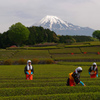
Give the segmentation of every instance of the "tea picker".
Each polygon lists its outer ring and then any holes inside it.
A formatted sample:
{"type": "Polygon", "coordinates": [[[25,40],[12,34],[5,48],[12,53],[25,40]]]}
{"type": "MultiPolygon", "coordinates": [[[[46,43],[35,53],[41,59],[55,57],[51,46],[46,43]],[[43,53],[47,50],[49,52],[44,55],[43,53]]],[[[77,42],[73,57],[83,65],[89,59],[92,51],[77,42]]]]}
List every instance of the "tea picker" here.
{"type": "Polygon", "coordinates": [[[28,60],[27,63],[27,67],[26,65],[24,71],[26,75],[26,79],[29,80],[33,80],[33,76],[34,70],[32,65],[31,64],[31,60],[28,60]]]}
{"type": "Polygon", "coordinates": [[[82,71],[82,69],[83,68],[79,67],[77,68],[76,68],[74,72],[70,73],[69,72],[69,77],[67,81],[67,86],[75,86],[75,85],[80,83],[84,86],[87,86],[81,81],[80,80],[80,75],[82,71]]]}
{"type": "Polygon", "coordinates": [[[90,67],[88,71],[90,76],[90,78],[94,78],[98,77],[98,71],[97,64],[94,62],[92,66],[90,67]]]}

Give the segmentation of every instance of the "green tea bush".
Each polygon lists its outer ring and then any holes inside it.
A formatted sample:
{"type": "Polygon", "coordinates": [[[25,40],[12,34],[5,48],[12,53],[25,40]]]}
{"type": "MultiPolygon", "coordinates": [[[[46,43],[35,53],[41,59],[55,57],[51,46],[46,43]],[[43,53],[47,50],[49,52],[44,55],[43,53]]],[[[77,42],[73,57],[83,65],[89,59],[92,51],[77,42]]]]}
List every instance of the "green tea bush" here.
{"type": "Polygon", "coordinates": [[[31,59],[32,60],[34,58],[36,58],[40,60],[49,59],[50,58],[50,54],[49,54],[48,50],[21,50],[15,54],[12,58],[12,59],[16,59],[19,60],[21,58],[27,59],[31,59]]]}
{"type": "Polygon", "coordinates": [[[86,52],[95,53],[100,52],[100,47],[82,47],[80,48],[82,52],[86,52]]]}
{"type": "Polygon", "coordinates": [[[4,61],[4,65],[12,65],[12,61],[13,60],[9,59],[4,61]]]}
{"type": "Polygon", "coordinates": [[[80,54],[81,52],[79,48],[64,48],[62,49],[55,49],[49,50],[51,54],[64,54],[73,53],[80,54]]]}
{"type": "MultiPolygon", "coordinates": [[[[34,65],[34,70],[35,72],[33,76],[33,80],[26,80],[26,78],[24,72],[25,65],[0,65],[0,100],[100,100],[100,77],[99,77],[92,79],[91,79],[89,74],[88,71],[89,67],[91,66],[93,62],[61,62],[58,64],[44,64],[34,65]],[[69,73],[74,71],[78,66],[81,66],[83,70],[81,74],[80,80],[86,84],[86,87],[82,86],[81,84],[77,84],[74,87],[66,86],[67,80],[69,76],[69,73]]],[[[98,66],[98,70],[99,68],[100,62],[96,62],[98,66]]],[[[98,76],[100,73],[100,72],[97,73],[99,73],[98,76]]],[[[73,54],[72,56],[74,56],[73,54]]]]}

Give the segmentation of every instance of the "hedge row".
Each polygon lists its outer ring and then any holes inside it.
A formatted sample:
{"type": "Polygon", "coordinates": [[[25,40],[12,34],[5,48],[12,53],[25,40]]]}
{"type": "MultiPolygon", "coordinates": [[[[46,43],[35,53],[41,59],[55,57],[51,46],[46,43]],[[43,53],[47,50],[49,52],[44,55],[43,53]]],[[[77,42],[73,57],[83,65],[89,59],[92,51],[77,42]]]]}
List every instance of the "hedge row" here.
{"type": "MultiPolygon", "coordinates": [[[[33,84],[34,86],[37,85],[37,86],[39,85],[40,86],[40,84],[42,85],[43,84],[51,85],[52,84],[52,85],[55,85],[57,83],[57,85],[61,85],[61,84],[65,86],[66,85],[67,79],[68,77],[65,77],[65,78],[59,78],[59,79],[55,78],[52,77],[52,79],[49,78],[48,79],[43,79],[42,77],[41,79],[36,79],[36,76],[35,79],[33,79],[33,81],[30,81],[30,84],[33,84]],[[35,84],[35,83],[37,83],[35,84]],[[33,83],[34,83],[34,84],[33,83]],[[54,84],[53,84],[54,83],[54,84]]],[[[20,79],[17,78],[16,80],[14,78],[11,78],[11,79],[8,78],[7,79],[5,79],[4,78],[3,79],[1,78],[1,80],[0,80],[0,85],[1,85],[0,87],[3,85],[3,86],[6,86],[7,83],[9,85],[9,84],[15,84],[15,85],[18,84],[18,85],[21,85],[19,83],[25,83],[27,85],[27,83],[29,83],[29,81],[26,81],[25,79],[20,80],[20,79]],[[15,83],[17,83],[15,84],[15,83]]],[[[100,84],[100,80],[97,78],[94,81],[93,79],[91,80],[91,78],[88,76],[87,80],[86,78],[81,77],[81,80],[88,86],[88,85],[99,85],[100,84]]],[[[80,86],[81,86],[81,83],[80,86]]],[[[34,77],[33,77],[34,78],[34,77]]]]}
{"type": "Polygon", "coordinates": [[[52,94],[46,95],[30,95],[22,96],[24,95],[18,96],[14,96],[4,97],[0,98],[0,99],[7,100],[24,100],[22,99],[27,100],[99,100],[100,98],[100,92],[96,92],[92,93],[94,92],[90,92],[88,93],[77,93],[71,94],[73,93],[67,94],[54,94],[50,95],[52,94]]]}
{"type": "MultiPolygon", "coordinates": [[[[75,62],[77,60],[82,61],[80,60],[84,60],[84,62],[90,60],[95,60],[93,61],[98,60],[100,61],[100,55],[92,54],[75,54],[71,55],[67,54],[52,54],[52,58],[59,61],[60,60],[64,60],[62,61],[67,60],[69,60],[70,63],[70,60],[74,60],[72,61],[75,62]]],[[[79,61],[77,61],[77,62],[78,62],[79,61]]]]}
{"type": "MultiPolygon", "coordinates": [[[[29,80],[31,81],[25,79],[24,69],[25,65],[13,65],[9,66],[4,65],[0,66],[0,99],[3,100],[41,100],[99,100],[100,96],[100,77],[93,79],[91,79],[88,73],[88,70],[89,66],[81,66],[83,69],[83,71],[80,78],[86,85],[86,87],[85,87],[80,84],[79,84],[74,87],[66,86],[66,83],[69,73],[73,71],[79,66],[69,65],[65,65],[51,64],[53,65],[47,64],[43,64],[45,65],[35,65],[33,66],[35,70],[34,70],[35,72],[33,78],[33,80],[29,80]]],[[[91,63],[86,63],[89,64],[91,63]]],[[[99,69],[99,66],[98,67],[99,69]]]]}
{"type": "Polygon", "coordinates": [[[55,49],[49,50],[49,53],[54,54],[63,54],[66,53],[64,54],[73,53],[80,54],[81,52],[79,48],[66,48],[62,49],[55,49]]]}
{"type": "MultiPolygon", "coordinates": [[[[58,64],[63,65],[68,65],[81,66],[92,66],[92,62],[58,62],[58,64]]],[[[100,66],[100,62],[96,62],[98,66],[100,66]]]]}
{"type": "Polygon", "coordinates": [[[46,46],[44,47],[9,47],[5,49],[8,50],[43,50],[54,49],[58,49],[58,47],[56,46],[46,46]]]}
{"type": "MultiPolygon", "coordinates": [[[[0,65],[22,65],[27,64],[27,59],[20,59],[16,61],[11,60],[13,59],[7,59],[9,60],[0,61],[0,65]]],[[[54,60],[50,59],[44,60],[42,61],[38,59],[32,59],[31,62],[32,60],[32,64],[54,64],[55,63],[54,60]]]]}
{"type": "MultiPolygon", "coordinates": [[[[15,83],[0,83],[0,88],[12,88],[25,87],[45,87],[50,86],[48,87],[55,86],[55,87],[62,86],[66,86],[66,83],[65,81],[61,82],[44,82],[30,83],[30,84],[27,82],[23,82],[19,83],[21,82],[15,83]]],[[[96,82],[92,81],[86,82],[84,80],[84,83],[88,86],[99,86],[100,85],[100,81],[96,82]]],[[[80,85],[82,84],[78,85],[78,86],[82,86],[80,85]]],[[[67,88],[68,87],[66,87],[66,88],[67,88]]]]}
{"type": "Polygon", "coordinates": [[[84,87],[84,86],[79,87],[75,87],[63,86],[59,87],[61,86],[57,87],[53,86],[51,87],[27,87],[21,88],[23,87],[19,88],[4,88],[0,89],[0,96],[3,96],[1,97],[6,96],[13,96],[28,95],[34,95],[32,94],[37,95],[43,95],[54,94],[58,93],[56,94],[61,94],[68,93],[66,94],[72,93],[73,93],[73,94],[77,92],[78,93],[80,93],[81,90],[81,93],[89,93],[91,91],[95,93],[96,92],[100,92],[100,86],[88,86],[84,87]]]}

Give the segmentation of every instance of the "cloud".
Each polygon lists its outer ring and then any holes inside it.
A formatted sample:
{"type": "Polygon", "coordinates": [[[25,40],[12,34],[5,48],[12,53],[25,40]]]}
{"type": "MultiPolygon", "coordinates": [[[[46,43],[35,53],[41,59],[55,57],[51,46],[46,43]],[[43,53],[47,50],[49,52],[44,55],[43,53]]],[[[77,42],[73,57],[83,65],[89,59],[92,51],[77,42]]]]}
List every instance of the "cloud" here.
{"type": "Polygon", "coordinates": [[[37,22],[41,19],[47,15],[54,15],[59,17],[64,20],[80,26],[87,26],[96,29],[100,29],[99,19],[100,17],[99,11],[100,7],[100,1],[98,0],[0,0],[0,32],[4,32],[4,31],[8,30],[9,27],[13,24],[20,22],[26,26],[30,26],[37,22]]]}

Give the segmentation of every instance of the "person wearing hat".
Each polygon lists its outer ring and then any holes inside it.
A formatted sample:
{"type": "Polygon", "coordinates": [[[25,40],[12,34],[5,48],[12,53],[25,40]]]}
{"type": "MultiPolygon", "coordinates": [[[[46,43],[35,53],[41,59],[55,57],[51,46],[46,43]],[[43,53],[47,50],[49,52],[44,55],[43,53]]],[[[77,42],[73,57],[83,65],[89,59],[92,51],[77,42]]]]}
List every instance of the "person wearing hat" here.
{"type": "Polygon", "coordinates": [[[80,82],[83,86],[87,86],[81,81],[80,80],[80,73],[82,72],[82,68],[81,67],[77,67],[79,68],[76,68],[74,72],[70,73],[69,72],[69,77],[67,81],[67,84],[65,85],[70,86],[75,86],[75,84],[79,84],[80,82]]]}
{"type": "Polygon", "coordinates": [[[31,60],[28,60],[27,63],[27,67],[26,65],[24,71],[26,75],[26,79],[29,80],[33,80],[33,76],[34,70],[31,64],[31,60]]]}
{"type": "Polygon", "coordinates": [[[92,66],[90,67],[88,71],[90,76],[90,78],[94,78],[98,77],[98,71],[97,64],[94,62],[92,66]]]}

